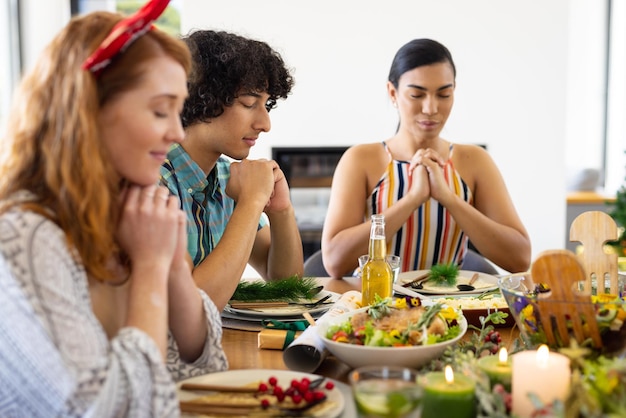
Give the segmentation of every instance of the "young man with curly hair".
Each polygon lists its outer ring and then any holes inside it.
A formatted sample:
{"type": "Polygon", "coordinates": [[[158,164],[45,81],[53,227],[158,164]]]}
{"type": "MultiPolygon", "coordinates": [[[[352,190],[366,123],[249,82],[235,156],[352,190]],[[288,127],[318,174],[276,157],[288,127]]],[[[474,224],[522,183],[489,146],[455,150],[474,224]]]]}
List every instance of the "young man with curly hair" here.
{"type": "Polygon", "coordinates": [[[171,148],[161,170],[162,183],[180,199],[188,218],[188,251],[194,266],[193,275],[197,285],[208,293],[218,308],[223,309],[232,295],[248,262],[266,280],[275,280],[303,274],[303,256],[302,245],[285,176],[275,161],[246,159],[260,134],[269,131],[271,126],[269,111],[275,107],[278,99],[286,99],[292,88],[294,81],[281,56],[265,43],[222,31],[200,30],[182,38],[192,52],[193,66],[188,82],[188,96],[182,112],[185,141],[171,148]],[[270,223],[263,216],[265,212],[270,223]]]}

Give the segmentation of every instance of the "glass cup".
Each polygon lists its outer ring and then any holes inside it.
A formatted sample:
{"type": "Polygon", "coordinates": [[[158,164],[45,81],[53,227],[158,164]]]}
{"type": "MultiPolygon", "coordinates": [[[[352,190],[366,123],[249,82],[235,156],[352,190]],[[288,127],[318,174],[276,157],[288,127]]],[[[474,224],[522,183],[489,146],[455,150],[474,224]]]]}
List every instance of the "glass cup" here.
{"type": "Polygon", "coordinates": [[[399,418],[418,418],[421,404],[422,390],[421,386],[417,383],[418,371],[410,368],[387,366],[365,366],[354,370],[348,375],[359,417],[366,418],[394,417],[399,418]]]}
{"type": "MultiPolygon", "coordinates": [[[[400,256],[394,255],[387,255],[387,260],[392,270],[393,280],[394,285],[397,281],[400,269],[401,260],[400,256]]],[[[359,267],[358,276],[360,276],[360,272],[367,261],[368,261],[369,257],[366,253],[358,258],[359,263],[359,267]]]]}

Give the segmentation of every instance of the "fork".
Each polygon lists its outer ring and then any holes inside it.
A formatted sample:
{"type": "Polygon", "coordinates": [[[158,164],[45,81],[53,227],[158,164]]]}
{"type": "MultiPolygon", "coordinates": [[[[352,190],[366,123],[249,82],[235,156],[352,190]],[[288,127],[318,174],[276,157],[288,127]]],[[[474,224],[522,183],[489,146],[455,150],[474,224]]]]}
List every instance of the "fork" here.
{"type": "Polygon", "coordinates": [[[402,287],[406,287],[421,288],[416,286],[420,285],[427,280],[429,280],[430,276],[430,271],[427,272],[422,274],[409,281],[402,284],[402,287]]]}
{"type": "Polygon", "coordinates": [[[577,283],[585,280],[585,270],[575,254],[567,250],[546,250],[533,263],[531,267],[532,280],[536,283],[545,283],[550,288],[550,292],[537,299],[538,316],[541,317],[547,341],[551,345],[555,345],[561,340],[566,347],[570,342],[569,324],[573,331],[576,341],[581,345],[586,338],[590,337],[595,347],[602,347],[602,342],[596,318],[595,309],[588,292],[579,292],[574,290],[577,283]],[[583,327],[583,317],[586,319],[583,327]]]}

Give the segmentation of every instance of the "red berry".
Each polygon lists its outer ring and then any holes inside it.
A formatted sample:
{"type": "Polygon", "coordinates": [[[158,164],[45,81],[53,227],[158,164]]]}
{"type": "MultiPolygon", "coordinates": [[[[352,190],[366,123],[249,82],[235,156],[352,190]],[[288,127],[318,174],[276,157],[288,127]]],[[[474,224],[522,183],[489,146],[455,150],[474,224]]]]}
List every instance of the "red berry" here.
{"type": "Polygon", "coordinates": [[[263,409],[265,409],[269,408],[270,404],[269,400],[267,399],[262,399],[261,401],[261,405],[263,409]]]}
{"type": "Polygon", "coordinates": [[[268,389],[268,387],[266,383],[260,383],[258,389],[261,392],[266,392],[268,389]]]}
{"type": "Polygon", "coordinates": [[[330,381],[327,381],[325,384],[325,388],[328,390],[332,390],[334,387],[334,383],[330,381]]]}
{"type": "Polygon", "coordinates": [[[272,376],[272,377],[269,378],[268,383],[273,386],[276,386],[277,382],[277,378],[272,376]]]}
{"type": "Polygon", "coordinates": [[[308,379],[306,381],[302,380],[304,381],[300,382],[298,389],[302,394],[306,393],[309,389],[310,381],[309,382],[308,379]]]}
{"type": "Polygon", "coordinates": [[[298,404],[302,402],[302,397],[301,395],[296,393],[292,397],[292,401],[296,404],[298,404]]]}
{"type": "Polygon", "coordinates": [[[275,396],[278,402],[283,402],[285,398],[285,394],[283,392],[279,392],[281,393],[275,394],[275,396]]]}
{"type": "Polygon", "coordinates": [[[506,393],[503,397],[507,411],[508,412],[510,412],[512,409],[512,394],[506,393]]]}
{"type": "Polygon", "coordinates": [[[277,396],[284,393],[283,388],[279,386],[275,386],[273,390],[273,395],[276,396],[277,396]]]}
{"type": "Polygon", "coordinates": [[[315,398],[314,397],[314,393],[312,392],[306,392],[304,395],[304,400],[308,403],[312,402],[315,398]]]}
{"type": "Polygon", "coordinates": [[[326,396],[324,392],[320,391],[315,391],[314,394],[314,399],[320,401],[326,398],[326,396]]]}

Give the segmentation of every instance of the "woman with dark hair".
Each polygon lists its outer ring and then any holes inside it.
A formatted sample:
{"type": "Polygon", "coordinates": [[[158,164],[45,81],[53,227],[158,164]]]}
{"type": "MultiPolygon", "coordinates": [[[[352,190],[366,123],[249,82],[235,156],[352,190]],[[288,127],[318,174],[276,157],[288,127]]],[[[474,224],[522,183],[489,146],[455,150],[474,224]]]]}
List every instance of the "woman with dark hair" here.
{"type": "Polygon", "coordinates": [[[414,39],[399,49],[392,63],[387,83],[388,95],[399,116],[398,129],[392,137],[382,142],[353,146],[344,154],[335,171],[327,216],[323,229],[322,246],[324,266],[333,277],[341,277],[355,269],[359,255],[367,254],[371,214],[385,214],[388,253],[401,256],[402,261],[401,271],[428,269],[435,264],[448,263],[462,264],[468,252],[468,238],[485,257],[504,269],[513,272],[524,271],[530,266],[530,238],[517,214],[499,170],[487,152],[479,146],[452,143],[439,136],[453,108],[456,70],[450,51],[443,45],[431,39],[414,39]]]}
{"type": "Polygon", "coordinates": [[[186,219],[176,198],[170,196],[166,188],[157,186],[160,168],[170,145],[183,140],[180,112],[187,94],[186,79],[191,63],[186,44],[150,26],[169,1],[151,1],[135,15],[127,18],[102,11],[72,19],[47,47],[31,73],[25,77],[17,93],[0,164],[0,377],[0,416],[51,417],[147,417],[180,415],[174,380],[228,368],[222,347],[220,314],[208,296],[196,287],[186,260],[186,219]]]}
{"type": "Polygon", "coordinates": [[[269,111],[276,106],[277,100],[287,98],[294,81],[280,55],[265,43],[222,31],[198,30],[183,38],[192,52],[193,66],[188,84],[189,96],[184,105],[182,117],[185,134],[185,142],[173,146],[161,171],[162,181],[174,196],[178,196],[188,217],[188,246],[196,284],[209,294],[219,309],[225,306],[235,290],[248,263],[266,280],[277,280],[303,274],[303,249],[285,176],[275,161],[246,159],[261,133],[271,130],[269,111]]]}

